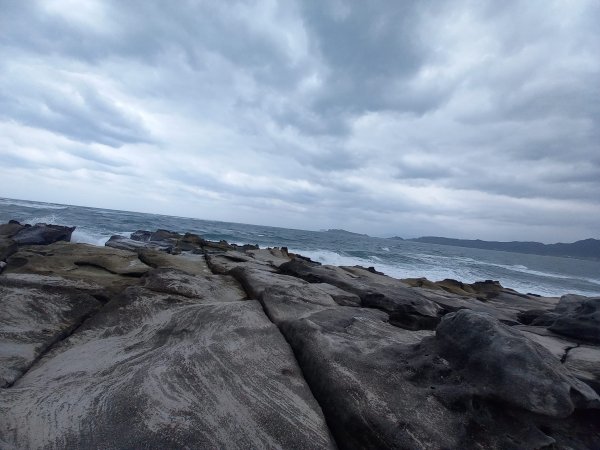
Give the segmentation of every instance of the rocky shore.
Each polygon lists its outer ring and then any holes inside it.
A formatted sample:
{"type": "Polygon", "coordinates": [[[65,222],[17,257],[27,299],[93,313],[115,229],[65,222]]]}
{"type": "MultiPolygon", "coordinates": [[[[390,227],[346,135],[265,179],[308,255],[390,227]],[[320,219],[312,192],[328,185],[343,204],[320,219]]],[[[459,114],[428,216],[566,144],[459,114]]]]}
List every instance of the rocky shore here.
{"type": "Polygon", "coordinates": [[[0,449],[126,448],[447,449],[600,449],[600,299],[566,295],[559,299],[522,294],[489,280],[468,285],[454,280],[393,279],[370,268],[323,266],[281,248],[262,249],[208,241],[197,235],[160,230],[135,232],[128,238],[113,235],[104,248],[69,242],[73,228],[42,224],[26,226],[13,221],[0,227],[0,449]]]}

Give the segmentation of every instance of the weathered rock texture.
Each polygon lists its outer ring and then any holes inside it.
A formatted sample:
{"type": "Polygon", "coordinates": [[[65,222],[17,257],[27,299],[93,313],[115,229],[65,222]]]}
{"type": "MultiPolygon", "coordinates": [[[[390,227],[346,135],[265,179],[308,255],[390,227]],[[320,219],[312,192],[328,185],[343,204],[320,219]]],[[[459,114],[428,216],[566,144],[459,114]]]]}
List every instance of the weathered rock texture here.
{"type": "Polygon", "coordinates": [[[238,448],[447,449],[600,448],[600,349],[597,338],[597,299],[566,296],[559,300],[520,294],[490,280],[469,285],[452,280],[434,283],[424,279],[396,280],[368,268],[323,266],[280,250],[208,241],[194,234],[139,230],[129,238],[113,237],[104,248],[63,242],[38,243],[13,238],[28,228],[12,223],[0,226],[0,255],[6,264],[0,284],[0,448],[238,448]]]}

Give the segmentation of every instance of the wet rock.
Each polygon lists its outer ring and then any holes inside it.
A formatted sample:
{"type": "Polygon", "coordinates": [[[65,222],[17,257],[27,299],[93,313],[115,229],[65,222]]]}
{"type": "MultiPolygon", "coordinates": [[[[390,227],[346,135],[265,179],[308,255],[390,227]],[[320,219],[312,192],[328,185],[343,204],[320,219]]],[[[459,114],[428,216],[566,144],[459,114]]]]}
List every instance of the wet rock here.
{"type": "Polygon", "coordinates": [[[75,229],[75,227],[68,227],[56,225],[50,225],[41,223],[28,227],[24,227],[11,237],[18,245],[45,245],[60,241],[70,241],[72,233],[75,229]]]}
{"type": "Polygon", "coordinates": [[[88,316],[100,307],[100,302],[91,296],[72,289],[39,285],[0,277],[0,348],[0,387],[5,387],[15,382],[49,347],[69,334],[88,316]]]}
{"type": "Polygon", "coordinates": [[[588,386],[575,378],[543,347],[525,337],[517,331],[501,324],[489,315],[468,310],[462,310],[444,317],[436,331],[436,337],[441,356],[449,360],[453,368],[461,372],[481,397],[492,399],[539,414],[554,417],[568,417],[577,408],[584,409],[593,408],[600,409],[600,397],[588,386]]]}
{"type": "Polygon", "coordinates": [[[566,295],[561,298],[555,310],[558,316],[549,329],[554,332],[559,334],[573,337],[582,340],[595,343],[600,343],[600,297],[593,298],[589,298],[571,295],[566,295]]]}
{"type": "Polygon", "coordinates": [[[266,317],[257,301],[209,303],[199,303],[185,297],[154,293],[140,288],[130,288],[124,297],[108,304],[74,335],[50,352],[11,389],[0,390],[0,434],[4,446],[26,448],[273,448],[319,449],[335,447],[320,410],[305,382],[289,347],[277,329],[266,317]]]}

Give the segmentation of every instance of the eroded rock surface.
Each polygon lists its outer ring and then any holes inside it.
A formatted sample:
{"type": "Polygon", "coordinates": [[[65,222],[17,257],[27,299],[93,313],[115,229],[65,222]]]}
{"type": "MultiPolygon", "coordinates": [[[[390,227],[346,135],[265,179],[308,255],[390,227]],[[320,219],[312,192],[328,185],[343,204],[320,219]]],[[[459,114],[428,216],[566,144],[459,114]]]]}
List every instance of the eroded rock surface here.
{"type": "Polygon", "coordinates": [[[369,268],[324,266],[290,253],[284,248],[265,249],[209,241],[191,233],[137,231],[128,238],[113,238],[105,248],[57,241],[48,245],[18,245],[11,237],[27,227],[14,223],[0,225],[0,250],[6,249],[6,268],[0,278],[0,318],[0,382],[0,448],[239,448],[446,449],[600,448],[599,376],[600,348],[594,340],[595,303],[581,297],[547,298],[518,293],[489,280],[467,285],[451,279],[434,283],[424,279],[396,280],[369,268]],[[566,333],[553,328],[570,319],[566,333]]]}

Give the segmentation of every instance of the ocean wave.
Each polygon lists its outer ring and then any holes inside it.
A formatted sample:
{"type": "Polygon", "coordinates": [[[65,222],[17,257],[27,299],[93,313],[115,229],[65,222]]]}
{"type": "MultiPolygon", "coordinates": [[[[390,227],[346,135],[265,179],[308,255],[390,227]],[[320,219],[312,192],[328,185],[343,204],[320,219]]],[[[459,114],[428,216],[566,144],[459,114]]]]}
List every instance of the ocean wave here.
{"type": "Polygon", "coordinates": [[[132,232],[116,232],[96,231],[88,229],[81,227],[77,227],[72,234],[71,238],[71,242],[78,243],[82,243],[89,244],[97,246],[104,246],[111,236],[116,235],[120,235],[126,237],[130,237],[132,232]]]}
{"type": "Polygon", "coordinates": [[[69,206],[63,205],[44,203],[32,202],[26,201],[22,201],[6,199],[0,199],[0,204],[11,206],[17,206],[36,209],[52,209],[61,210],[69,208],[69,206]]]}

